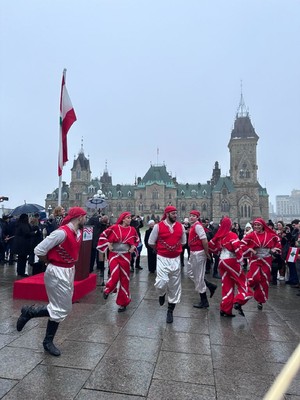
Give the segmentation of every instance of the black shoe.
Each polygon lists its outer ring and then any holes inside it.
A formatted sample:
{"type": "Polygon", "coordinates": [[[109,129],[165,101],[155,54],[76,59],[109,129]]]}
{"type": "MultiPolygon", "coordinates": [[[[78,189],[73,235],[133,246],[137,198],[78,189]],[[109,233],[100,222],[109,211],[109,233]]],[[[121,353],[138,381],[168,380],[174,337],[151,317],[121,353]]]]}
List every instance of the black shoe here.
{"type": "Polygon", "coordinates": [[[245,315],[242,309],[242,308],[241,304],[237,303],[234,303],[234,309],[237,310],[240,315],[245,317],[245,315]]]}
{"type": "Polygon", "coordinates": [[[224,317],[228,317],[232,318],[236,316],[233,314],[228,314],[221,310],[220,312],[220,316],[224,317]]]}
{"type": "Polygon", "coordinates": [[[164,305],[165,301],[165,293],[163,296],[159,296],[159,302],[160,306],[164,305]]]}
{"type": "Polygon", "coordinates": [[[105,300],[109,297],[109,293],[106,293],[104,290],[103,295],[103,299],[105,300]]]}
{"type": "Polygon", "coordinates": [[[262,310],[263,308],[263,304],[262,303],[258,303],[257,306],[258,310],[262,310]]]}
{"type": "Polygon", "coordinates": [[[45,351],[54,356],[60,356],[61,353],[59,349],[53,344],[53,340],[54,338],[59,325],[57,322],[48,320],[46,334],[45,338],[43,342],[43,346],[45,351]]]}
{"type": "Polygon", "coordinates": [[[212,298],[218,286],[210,282],[205,279],[204,280],[206,285],[210,292],[210,298],[212,298]]]}
{"type": "Polygon", "coordinates": [[[18,274],[18,276],[23,277],[28,277],[29,275],[25,273],[26,274],[18,274]]]}
{"type": "Polygon", "coordinates": [[[135,269],[142,270],[143,270],[143,267],[139,266],[136,266],[135,269]]]}
{"type": "Polygon", "coordinates": [[[119,313],[126,311],[126,306],[121,306],[118,310],[119,313]]]}
{"type": "Polygon", "coordinates": [[[172,310],[168,310],[167,312],[167,316],[166,321],[168,323],[173,323],[173,312],[172,310]]]}

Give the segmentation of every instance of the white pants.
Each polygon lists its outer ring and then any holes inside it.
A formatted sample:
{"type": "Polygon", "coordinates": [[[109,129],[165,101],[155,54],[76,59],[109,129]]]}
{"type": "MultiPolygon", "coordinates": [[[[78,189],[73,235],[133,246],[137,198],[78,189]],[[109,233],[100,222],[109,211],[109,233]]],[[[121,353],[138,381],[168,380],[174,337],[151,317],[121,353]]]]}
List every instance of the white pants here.
{"type": "Polygon", "coordinates": [[[190,256],[187,267],[187,273],[190,279],[192,279],[195,285],[195,290],[199,293],[205,293],[207,288],[204,279],[205,278],[206,262],[207,258],[205,253],[204,250],[200,250],[202,251],[192,251],[190,252],[190,256]]]}
{"type": "Polygon", "coordinates": [[[158,255],[157,256],[157,273],[156,280],[154,285],[158,292],[160,297],[167,294],[169,304],[170,303],[176,304],[180,302],[181,294],[181,277],[180,256],[173,258],[168,258],[158,255]]]}
{"type": "Polygon", "coordinates": [[[49,301],[47,307],[51,320],[58,322],[62,322],[67,316],[70,312],[72,308],[72,299],[74,290],[74,286],[75,266],[70,268],[66,268],[55,266],[51,264],[48,264],[44,277],[44,280],[49,301]]]}

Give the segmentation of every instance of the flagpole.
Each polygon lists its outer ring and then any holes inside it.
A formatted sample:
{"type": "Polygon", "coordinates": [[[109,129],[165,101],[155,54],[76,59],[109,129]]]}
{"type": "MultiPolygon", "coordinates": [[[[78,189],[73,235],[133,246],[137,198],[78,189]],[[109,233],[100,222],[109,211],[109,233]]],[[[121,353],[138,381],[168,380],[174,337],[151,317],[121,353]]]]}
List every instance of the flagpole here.
{"type": "MultiPolygon", "coordinates": [[[[61,88],[60,105],[60,109],[59,128],[59,165],[63,166],[62,157],[62,109],[61,111],[62,105],[62,99],[63,81],[65,84],[66,80],[66,68],[64,68],[63,73],[63,79],[61,88]]],[[[61,206],[62,182],[62,171],[60,176],[59,174],[58,198],[58,206],[61,206]]],[[[63,172],[63,167],[62,170],[63,172]]]]}
{"type": "Polygon", "coordinates": [[[64,69],[63,72],[60,101],[60,110],[59,133],[59,146],[58,169],[59,182],[58,195],[58,205],[61,206],[62,188],[62,177],[63,167],[68,160],[67,137],[68,132],[70,128],[77,118],[66,87],[66,69],[64,69]]]}

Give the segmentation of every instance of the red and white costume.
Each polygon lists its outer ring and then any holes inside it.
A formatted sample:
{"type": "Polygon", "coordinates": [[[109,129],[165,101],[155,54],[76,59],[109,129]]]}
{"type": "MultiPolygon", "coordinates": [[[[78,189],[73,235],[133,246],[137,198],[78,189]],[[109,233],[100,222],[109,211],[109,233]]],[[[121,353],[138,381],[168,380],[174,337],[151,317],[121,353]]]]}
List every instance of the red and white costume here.
{"type": "Polygon", "coordinates": [[[220,253],[219,269],[222,279],[222,300],[220,306],[220,310],[227,314],[232,314],[233,303],[238,303],[243,306],[253,295],[251,289],[248,287],[245,275],[242,268],[241,263],[243,259],[243,254],[241,250],[241,243],[236,233],[230,231],[232,224],[230,218],[224,217],[221,222],[219,229],[213,239],[209,240],[209,250],[214,253],[220,253]],[[235,285],[237,288],[237,293],[235,296],[235,285]]]}
{"type": "Polygon", "coordinates": [[[203,245],[202,240],[207,239],[205,231],[202,225],[198,220],[191,226],[189,234],[189,239],[190,257],[188,262],[187,271],[188,276],[192,279],[195,285],[195,290],[199,293],[206,293],[206,285],[204,280],[205,276],[206,265],[207,257],[205,253],[203,245]]]}
{"type": "Polygon", "coordinates": [[[130,264],[131,254],[129,250],[131,246],[137,247],[139,240],[136,229],[131,226],[121,226],[122,220],[121,222],[111,226],[102,233],[99,238],[97,248],[102,253],[106,252],[110,243],[113,244],[113,250],[110,250],[108,260],[109,261],[110,277],[106,284],[104,292],[108,294],[116,290],[118,284],[119,282],[119,287],[116,302],[119,306],[125,307],[131,302],[129,287],[130,275],[130,264]]]}
{"type": "Polygon", "coordinates": [[[254,299],[259,303],[265,303],[268,298],[269,284],[271,277],[271,272],[272,256],[269,250],[281,252],[281,244],[279,236],[271,229],[267,225],[263,219],[257,218],[254,222],[262,225],[264,229],[261,233],[254,231],[244,236],[241,242],[242,244],[241,248],[245,257],[249,258],[249,270],[247,274],[247,279],[249,286],[253,288],[254,292],[254,299]],[[255,255],[250,249],[255,250],[255,255]]]}
{"type": "Polygon", "coordinates": [[[82,232],[79,230],[76,232],[71,222],[60,227],[54,231],[35,247],[34,251],[37,256],[47,256],[49,262],[44,275],[44,280],[49,303],[47,307],[51,321],[62,322],[70,312],[72,308],[72,299],[74,288],[75,265],[77,261],[82,239],[82,232]]]}
{"type": "Polygon", "coordinates": [[[164,218],[162,221],[154,226],[149,238],[148,245],[156,245],[157,257],[157,275],[154,287],[158,290],[159,296],[168,295],[168,302],[174,304],[179,303],[181,296],[181,277],[180,254],[182,250],[182,245],[186,243],[186,236],[182,224],[177,221],[170,225],[164,218]]]}

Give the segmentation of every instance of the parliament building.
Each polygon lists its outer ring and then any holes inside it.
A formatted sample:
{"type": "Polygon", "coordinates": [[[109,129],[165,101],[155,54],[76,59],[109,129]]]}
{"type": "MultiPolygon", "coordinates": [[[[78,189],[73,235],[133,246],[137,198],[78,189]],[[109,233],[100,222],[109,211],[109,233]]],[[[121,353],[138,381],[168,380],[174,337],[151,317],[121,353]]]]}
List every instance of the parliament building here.
{"type": "MultiPolygon", "coordinates": [[[[211,221],[218,223],[223,215],[228,215],[234,222],[238,222],[243,227],[248,222],[259,216],[268,221],[269,215],[269,197],[266,189],[259,184],[257,177],[257,144],[259,138],[255,131],[241,95],[241,99],[228,145],[230,156],[230,167],[229,176],[222,176],[218,161],[215,162],[211,178],[205,183],[179,183],[168,171],[166,165],[151,165],[143,177],[138,177],[132,185],[114,184],[106,166],[103,173],[100,177],[92,178],[89,159],[84,154],[83,145],[73,164],[70,184],[63,182],[62,187],[61,204],[66,210],[70,207],[80,206],[86,209],[90,215],[95,211],[86,207],[86,202],[101,190],[105,196],[107,206],[101,211],[105,213],[114,221],[121,212],[127,211],[144,217],[146,221],[150,219],[160,219],[166,206],[173,205],[177,207],[180,220],[189,215],[189,210],[198,209],[201,213],[201,218],[207,218],[211,221]]],[[[57,207],[58,195],[58,188],[46,196],[45,207],[48,211],[57,207]]]]}

